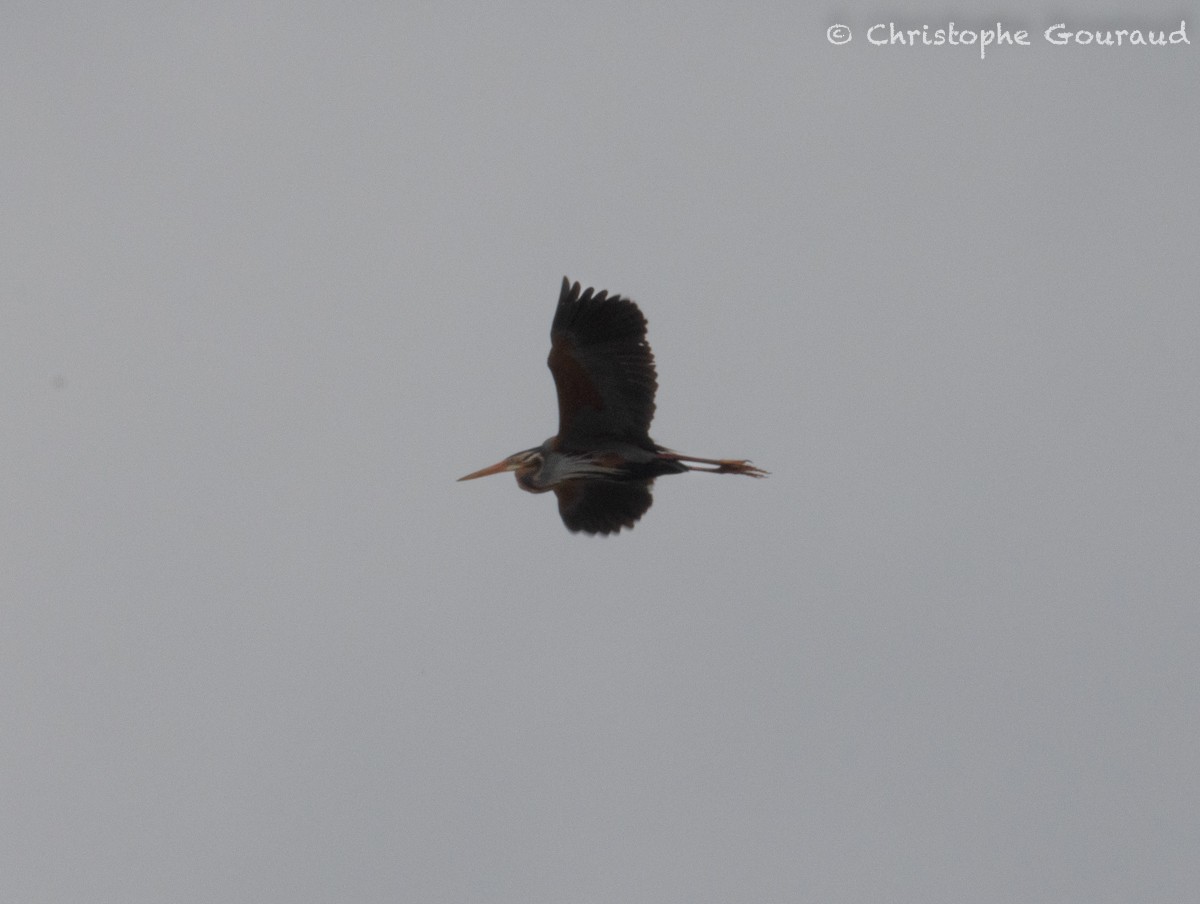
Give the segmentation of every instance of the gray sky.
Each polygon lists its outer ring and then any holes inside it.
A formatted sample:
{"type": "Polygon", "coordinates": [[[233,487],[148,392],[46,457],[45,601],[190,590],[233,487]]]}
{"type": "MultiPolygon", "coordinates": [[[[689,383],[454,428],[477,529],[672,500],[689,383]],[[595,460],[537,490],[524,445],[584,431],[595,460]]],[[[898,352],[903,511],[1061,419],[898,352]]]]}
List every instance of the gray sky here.
{"type": "Polygon", "coordinates": [[[1199,13],[1174,4],[959,5],[909,14],[905,6],[661,5],[205,4],[6,4],[0,28],[0,285],[0,606],[0,900],[27,902],[1155,902],[1192,900],[1200,881],[1200,529],[1199,13]],[[453,479],[551,435],[557,423],[545,352],[562,275],[639,301],[661,371],[655,439],[692,455],[749,457],[773,473],[768,481],[696,475],[659,480],[652,509],[633,532],[606,539],[568,535],[550,498],[520,493],[509,476],[459,486],[453,479]],[[871,24],[942,27],[1027,28],[1031,47],[870,46],[871,24]],[[1187,15],[1190,47],[1052,47],[1046,26],[1176,29],[1187,15]],[[850,45],[825,40],[834,22],[852,28],[850,45]]]}

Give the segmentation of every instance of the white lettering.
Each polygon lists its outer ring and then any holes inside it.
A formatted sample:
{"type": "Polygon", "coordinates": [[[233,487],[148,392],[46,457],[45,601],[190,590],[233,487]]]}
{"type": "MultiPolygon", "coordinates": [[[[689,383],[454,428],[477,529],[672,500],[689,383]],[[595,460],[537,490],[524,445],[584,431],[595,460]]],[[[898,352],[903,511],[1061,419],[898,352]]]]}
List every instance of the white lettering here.
{"type": "Polygon", "coordinates": [[[1181,20],[1180,28],[1168,35],[1165,30],[1153,31],[1119,29],[1114,31],[1067,30],[1065,23],[1057,23],[1044,31],[1044,37],[1047,42],[1060,46],[1072,43],[1083,46],[1094,44],[1098,46],[1123,46],[1126,42],[1130,45],[1151,46],[1164,46],[1177,43],[1190,43],[1186,30],[1186,20],[1181,20]]]}
{"type": "MultiPolygon", "coordinates": [[[[932,27],[927,23],[917,27],[905,28],[893,21],[871,25],[866,32],[868,42],[876,46],[978,46],[980,59],[986,59],[987,49],[1005,46],[1030,46],[1030,32],[1026,30],[1012,30],[999,21],[979,29],[962,29],[953,21],[948,22],[946,27],[932,27]]],[[[1066,23],[1056,23],[1043,31],[1044,40],[1052,45],[1063,46],[1072,44],[1082,46],[1095,45],[1104,47],[1133,45],[1146,46],[1165,46],[1169,44],[1191,44],[1186,28],[1186,20],[1181,20],[1179,28],[1169,33],[1165,30],[1125,29],[1098,30],[1084,29],[1069,29],[1066,23]]]]}
{"type": "Polygon", "coordinates": [[[1065,23],[1059,23],[1052,26],[1045,31],[1044,36],[1047,41],[1053,44],[1060,45],[1064,45],[1068,43],[1071,37],[1072,33],[1063,31],[1065,28],[1065,23]]]}

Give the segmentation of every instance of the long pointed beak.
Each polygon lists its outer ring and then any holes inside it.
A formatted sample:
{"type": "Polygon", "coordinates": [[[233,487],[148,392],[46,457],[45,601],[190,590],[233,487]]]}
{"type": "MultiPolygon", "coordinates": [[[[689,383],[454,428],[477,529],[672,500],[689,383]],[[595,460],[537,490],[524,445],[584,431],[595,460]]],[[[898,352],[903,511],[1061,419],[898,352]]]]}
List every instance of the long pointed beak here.
{"type": "Polygon", "coordinates": [[[458,479],[459,482],[483,477],[495,474],[514,470],[517,466],[509,457],[493,465],[469,474],[458,479]]]}

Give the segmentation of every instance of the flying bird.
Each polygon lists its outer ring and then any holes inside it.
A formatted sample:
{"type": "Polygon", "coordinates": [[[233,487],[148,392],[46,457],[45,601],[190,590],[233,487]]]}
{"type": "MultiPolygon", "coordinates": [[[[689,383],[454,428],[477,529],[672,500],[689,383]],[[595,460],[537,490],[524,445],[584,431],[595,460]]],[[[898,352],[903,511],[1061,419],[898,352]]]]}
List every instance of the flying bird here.
{"type": "Polygon", "coordinates": [[[511,470],[520,488],[532,493],[555,492],[562,521],[570,531],[608,535],[633,526],[652,504],[651,485],[656,477],[688,471],[740,474],[763,478],[767,473],[745,460],[700,458],[679,454],[655,443],[647,433],[655,411],[656,371],[652,352],[646,340],[647,321],[638,306],[630,299],[582,288],[565,277],[551,328],[551,348],[547,361],[556,385],[559,413],[559,433],[536,447],[518,452],[493,465],[458,479],[464,481],[511,470]]]}

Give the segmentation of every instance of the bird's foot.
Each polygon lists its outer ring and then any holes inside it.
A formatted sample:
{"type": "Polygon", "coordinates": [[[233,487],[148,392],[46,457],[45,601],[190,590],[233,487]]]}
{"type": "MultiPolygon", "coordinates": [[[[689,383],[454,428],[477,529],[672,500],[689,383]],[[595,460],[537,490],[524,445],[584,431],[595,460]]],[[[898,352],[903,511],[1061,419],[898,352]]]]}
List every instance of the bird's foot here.
{"type": "Polygon", "coordinates": [[[710,470],[714,473],[725,473],[742,474],[758,478],[767,476],[769,472],[756,467],[750,462],[746,460],[717,460],[717,466],[710,470]]]}

